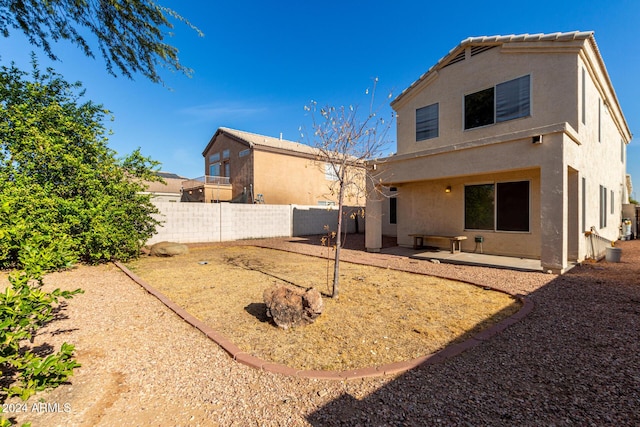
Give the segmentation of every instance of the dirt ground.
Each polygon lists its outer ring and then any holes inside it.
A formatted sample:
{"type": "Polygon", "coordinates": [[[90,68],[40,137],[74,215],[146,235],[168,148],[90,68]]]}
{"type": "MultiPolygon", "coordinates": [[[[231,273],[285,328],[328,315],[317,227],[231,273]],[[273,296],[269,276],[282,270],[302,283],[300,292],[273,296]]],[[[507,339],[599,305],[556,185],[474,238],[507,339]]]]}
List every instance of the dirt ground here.
{"type": "MultiPolygon", "coordinates": [[[[46,276],[45,288],[84,289],[85,293],[69,300],[59,319],[40,330],[32,346],[58,348],[64,342],[74,343],[79,364],[69,384],[35,395],[25,403],[16,397],[3,403],[8,416],[16,423],[31,422],[33,426],[238,426],[301,426],[528,425],[590,425],[640,426],[640,240],[618,243],[624,252],[620,263],[583,263],[562,276],[481,267],[433,263],[385,253],[373,254],[363,251],[364,239],[349,238],[342,254],[345,261],[475,283],[525,296],[536,305],[528,316],[475,347],[439,363],[426,364],[401,374],[341,381],[303,378],[259,370],[239,363],[214,342],[178,316],[113,265],[83,266],[46,276]]],[[[262,246],[310,255],[323,254],[316,238],[235,242],[231,245],[262,246]]],[[[345,279],[342,297],[348,290],[345,279]]]]}
{"type": "Polygon", "coordinates": [[[132,271],[186,310],[222,334],[243,350],[263,359],[299,369],[322,370],[344,370],[375,366],[416,358],[436,351],[453,342],[458,342],[518,311],[521,304],[507,294],[460,282],[389,269],[342,262],[340,270],[340,295],[337,300],[330,298],[333,269],[333,260],[258,247],[215,245],[192,247],[189,254],[169,258],[143,257],[127,265],[132,271]],[[313,324],[285,330],[274,325],[266,315],[266,307],[262,300],[263,290],[275,284],[287,284],[307,288],[314,287],[322,293],[325,306],[324,312],[313,324]]]}

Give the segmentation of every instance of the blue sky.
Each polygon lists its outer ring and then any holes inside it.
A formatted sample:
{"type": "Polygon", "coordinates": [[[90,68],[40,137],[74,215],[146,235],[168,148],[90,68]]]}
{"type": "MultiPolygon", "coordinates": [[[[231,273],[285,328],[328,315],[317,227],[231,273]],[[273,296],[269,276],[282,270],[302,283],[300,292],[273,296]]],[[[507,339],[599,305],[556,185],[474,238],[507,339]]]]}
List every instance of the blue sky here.
{"type": "MultiPolygon", "coordinates": [[[[636,0],[537,1],[532,3],[490,2],[483,6],[479,2],[379,1],[329,1],[319,2],[291,1],[273,2],[238,0],[232,2],[159,0],[160,4],[174,9],[203,31],[203,38],[181,23],[175,22],[174,36],[167,41],[179,49],[181,62],[195,71],[191,78],[164,70],[161,75],[171,90],[136,75],[133,81],[123,77],[115,78],[106,72],[103,60],[86,58],[77,48],[65,43],[57,43],[54,48],[61,61],[51,64],[43,55],[39,55],[40,65],[51,65],[68,80],[83,82],[88,98],[112,110],[115,120],[106,124],[113,131],[109,146],[123,155],[140,146],[144,154],[162,162],[162,169],[189,177],[204,175],[202,151],[217,128],[222,126],[299,141],[299,127],[312,125],[303,107],[313,100],[334,106],[355,104],[368,105],[370,99],[364,94],[375,76],[379,78],[378,93],[399,93],[463,40],[470,36],[544,33],[593,30],[631,132],[637,136],[640,131],[640,86],[637,82],[640,68],[640,2],[636,0]]],[[[9,38],[0,38],[0,55],[4,65],[13,60],[24,69],[28,69],[30,51],[35,50],[15,31],[9,38]]],[[[635,178],[635,197],[640,198],[640,144],[634,139],[628,147],[628,171],[635,178]]],[[[389,104],[383,95],[377,102],[389,104]]]]}

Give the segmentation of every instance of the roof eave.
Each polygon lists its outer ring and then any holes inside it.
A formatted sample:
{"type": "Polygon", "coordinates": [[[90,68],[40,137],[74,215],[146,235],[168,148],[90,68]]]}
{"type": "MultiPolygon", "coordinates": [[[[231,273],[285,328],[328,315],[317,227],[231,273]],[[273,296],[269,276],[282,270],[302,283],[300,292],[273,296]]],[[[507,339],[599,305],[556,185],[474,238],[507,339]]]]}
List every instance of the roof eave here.
{"type": "Polygon", "coordinates": [[[240,143],[248,146],[253,149],[254,144],[239,137],[228,131],[224,128],[220,127],[222,128],[218,128],[214,135],[212,137],[202,153],[203,158],[214,143],[218,136],[222,134],[240,143]]]}
{"type": "Polygon", "coordinates": [[[500,36],[491,36],[469,37],[463,40],[443,57],[439,60],[407,88],[403,91],[390,103],[391,107],[395,110],[401,102],[406,97],[431,76],[441,69],[453,58],[469,46],[474,45],[493,45],[498,46],[507,43],[522,42],[545,41],[566,41],[590,39],[594,41],[594,31],[574,31],[562,33],[559,32],[546,34],[542,33],[534,34],[527,34],[500,36]]]}

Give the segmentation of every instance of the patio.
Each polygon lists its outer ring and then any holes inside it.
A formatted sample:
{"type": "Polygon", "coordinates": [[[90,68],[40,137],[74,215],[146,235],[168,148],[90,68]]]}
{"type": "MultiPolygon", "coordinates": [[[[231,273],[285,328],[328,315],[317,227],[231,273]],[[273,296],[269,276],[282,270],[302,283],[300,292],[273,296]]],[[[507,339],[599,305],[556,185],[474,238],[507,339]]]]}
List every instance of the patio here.
{"type": "Polygon", "coordinates": [[[409,258],[429,261],[436,260],[443,263],[510,269],[521,271],[543,272],[540,259],[532,259],[493,255],[468,252],[460,252],[452,253],[446,250],[440,250],[436,248],[429,248],[415,249],[399,246],[382,248],[380,253],[409,257],[409,258]]]}

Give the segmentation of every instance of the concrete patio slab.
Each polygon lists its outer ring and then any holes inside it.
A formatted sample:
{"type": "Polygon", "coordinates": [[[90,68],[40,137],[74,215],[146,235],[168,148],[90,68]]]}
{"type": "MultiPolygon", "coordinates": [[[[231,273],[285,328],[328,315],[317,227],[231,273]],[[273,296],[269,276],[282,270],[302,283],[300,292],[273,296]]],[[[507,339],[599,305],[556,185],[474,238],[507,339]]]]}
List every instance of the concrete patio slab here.
{"type": "Polygon", "coordinates": [[[451,253],[450,251],[435,249],[415,249],[399,246],[381,249],[381,253],[404,256],[411,258],[431,261],[436,260],[443,263],[480,266],[495,268],[501,268],[512,269],[522,271],[543,271],[540,260],[493,255],[476,253],[466,252],[451,253]]]}

